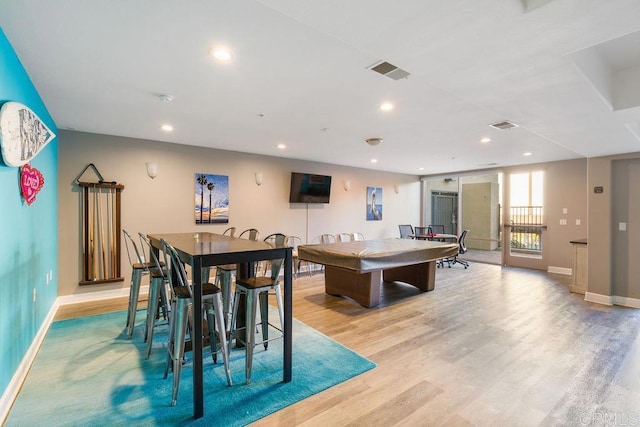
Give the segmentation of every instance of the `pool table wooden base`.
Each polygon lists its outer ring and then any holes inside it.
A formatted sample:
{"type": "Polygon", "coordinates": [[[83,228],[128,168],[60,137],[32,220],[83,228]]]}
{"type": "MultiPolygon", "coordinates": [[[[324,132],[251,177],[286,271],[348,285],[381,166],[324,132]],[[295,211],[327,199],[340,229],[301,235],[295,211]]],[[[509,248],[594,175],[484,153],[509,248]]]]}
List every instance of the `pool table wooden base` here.
{"type": "Polygon", "coordinates": [[[352,270],[325,265],[325,290],[327,294],[346,296],[354,300],[363,306],[368,308],[377,306],[380,301],[381,278],[386,282],[400,281],[410,284],[423,291],[430,291],[434,289],[435,285],[436,260],[406,266],[361,273],[352,270]]]}

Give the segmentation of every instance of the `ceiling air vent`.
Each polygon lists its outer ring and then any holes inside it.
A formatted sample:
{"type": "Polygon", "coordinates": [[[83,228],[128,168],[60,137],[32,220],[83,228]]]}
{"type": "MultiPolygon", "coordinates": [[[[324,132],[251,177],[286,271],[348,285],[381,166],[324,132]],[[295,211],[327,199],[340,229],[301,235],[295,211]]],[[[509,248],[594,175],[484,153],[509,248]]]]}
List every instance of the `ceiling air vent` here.
{"type": "Polygon", "coordinates": [[[406,71],[401,69],[396,66],[385,61],[377,64],[377,65],[370,67],[371,70],[388,77],[394,80],[398,80],[409,77],[410,73],[406,71]]]}
{"type": "Polygon", "coordinates": [[[496,123],[489,125],[492,127],[500,130],[504,130],[511,129],[517,127],[518,127],[518,125],[509,121],[503,121],[501,122],[496,123]]]}

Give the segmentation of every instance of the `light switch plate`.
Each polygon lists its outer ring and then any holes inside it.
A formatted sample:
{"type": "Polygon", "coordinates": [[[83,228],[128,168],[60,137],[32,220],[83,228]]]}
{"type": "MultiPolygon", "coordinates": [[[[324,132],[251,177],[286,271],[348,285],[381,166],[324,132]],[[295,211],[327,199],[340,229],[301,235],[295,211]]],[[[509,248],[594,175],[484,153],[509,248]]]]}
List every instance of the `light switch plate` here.
{"type": "Polygon", "coordinates": [[[627,229],[627,223],[625,222],[620,222],[619,225],[619,231],[626,231],[627,229]]]}

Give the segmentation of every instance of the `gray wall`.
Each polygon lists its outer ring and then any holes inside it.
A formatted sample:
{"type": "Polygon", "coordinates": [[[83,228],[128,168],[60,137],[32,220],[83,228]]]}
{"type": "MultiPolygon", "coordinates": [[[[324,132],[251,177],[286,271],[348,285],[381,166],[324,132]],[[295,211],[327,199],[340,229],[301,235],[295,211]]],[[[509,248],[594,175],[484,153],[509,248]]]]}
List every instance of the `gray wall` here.
{"type": "MultiPolygon", "coordinates": [[[[81,275],[81,199],[79,189],[74,183],[79,172],[89,163],[94,163],[105,179],[122,183],[125,187],[122,193],[122,227],[131,233],[212,231],[221,232],[228,226],[235,226],[239,231],[252,227],[258,228],[263,237],[274,232],[296,235],[310,243],[322,233],[362,232],[366,238],[398,237],[398,223],[418,224],[420,208],[420,184],[417,176],[381,172],[310,162],[135,139],[67,131],[61,131],[59,137],[59,251],[60,255],[59,296],[128,287],[131,271],[123,249],[122,260],[124,283],[78,286],[81,275]],[[194,177],[195,173],[229,175],[230,224],[194,225],[194,177]],[[326,205],[288,204],[291,171],[332,175],[331,203],[326,205]],[[366,221],[366,186],[374,186],[383,188],[383,221],[366,221]],[[154,180],[146,175],[145,162],[158,162],[160,172],[154,180]],[[265,180],[261,186],[256,185],[254,172],[262,172],[265,180]],[[350,188],[345,192],[343,182],[350,181],[350,188]]],[[[88,173],[83,180],[91,181],[92,176],[88,173]]]]}
{"type": "Polygon", "coordinates": [[[640,241],[640,153],[630,153],[623,155],[602,157],[589,159],[588,168],[589,229],[588,238],[588,292],[600,295],[640,299],[639,265],[640,249],[638,242],[640,241]],[[620,231],[618,227],[620,222],[626,222],[628,231],[620,231]],[[595,186],[602,187],[603,193],[594,193],[595,186]]]}

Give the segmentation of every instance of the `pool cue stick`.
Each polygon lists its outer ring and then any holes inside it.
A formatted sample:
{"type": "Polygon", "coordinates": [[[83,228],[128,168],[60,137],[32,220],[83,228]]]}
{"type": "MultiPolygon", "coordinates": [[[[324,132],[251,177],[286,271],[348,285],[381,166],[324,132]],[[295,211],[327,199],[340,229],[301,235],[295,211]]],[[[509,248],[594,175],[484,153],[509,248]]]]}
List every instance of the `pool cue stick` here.
{"type": "Polygon", "coordinates": [[[88,260],[87,258],[88,254],[88,217],[88,213],[87,188],[83,188],[83,225],[82,230],[83,254],[82,252],[83,260],[83,281],[87,281],[88,270],[87,272],[88,260]]]}
{"type": "Polygon", "coordinates": [[[114,223],[115,217],[114,207],[115,203],[114,196],[114,189],[109,189],[109,198],[111,202],[111,209],[107,211],[110,213],[110,219],[109,224],[110,230],[110,234],[109,241],[110,239],[111,269],[111,277],[116,278],[116,258],[115,249],[116,241],[117,237],[115,233],[115,228],[116,228],[114,223]]]}
{"type": "Polygon", "coordinates": [[[105,199],[106,205],[105,213],[106,221],[106,246],[108,255],[106,265],[107,263],[107,270],[109,274],[108,276],[109,278],[113,277],[112,268],[111,245],[111,228],[110,219],[111,217],[110,212],[109,193],[110,189],[106,189],[105,199]]]}
{"type": "Polygon", "coordinates": [[[102,193],[101,189],[99,189],[98,196],[98,203],[97,207],[98,211],[98,232],[100,236],[100,247],[102,266],[102,279],[106,278],[105,246],[104,239],[104,232],[103,215],[101,203],[102,193]]]}
{"type": "Polygon", "coordinates": [[[93,220],[94,210],[94,200],[92,200],[92,192],[90,188],[87,194],[88,212],[87,218],[88,222],[88,231],[89,235],[88,248],[89,255],[88,264],[88,273],[87,280],[95,280],[94,269],[94,227],[95,225],[93,220]]]}

